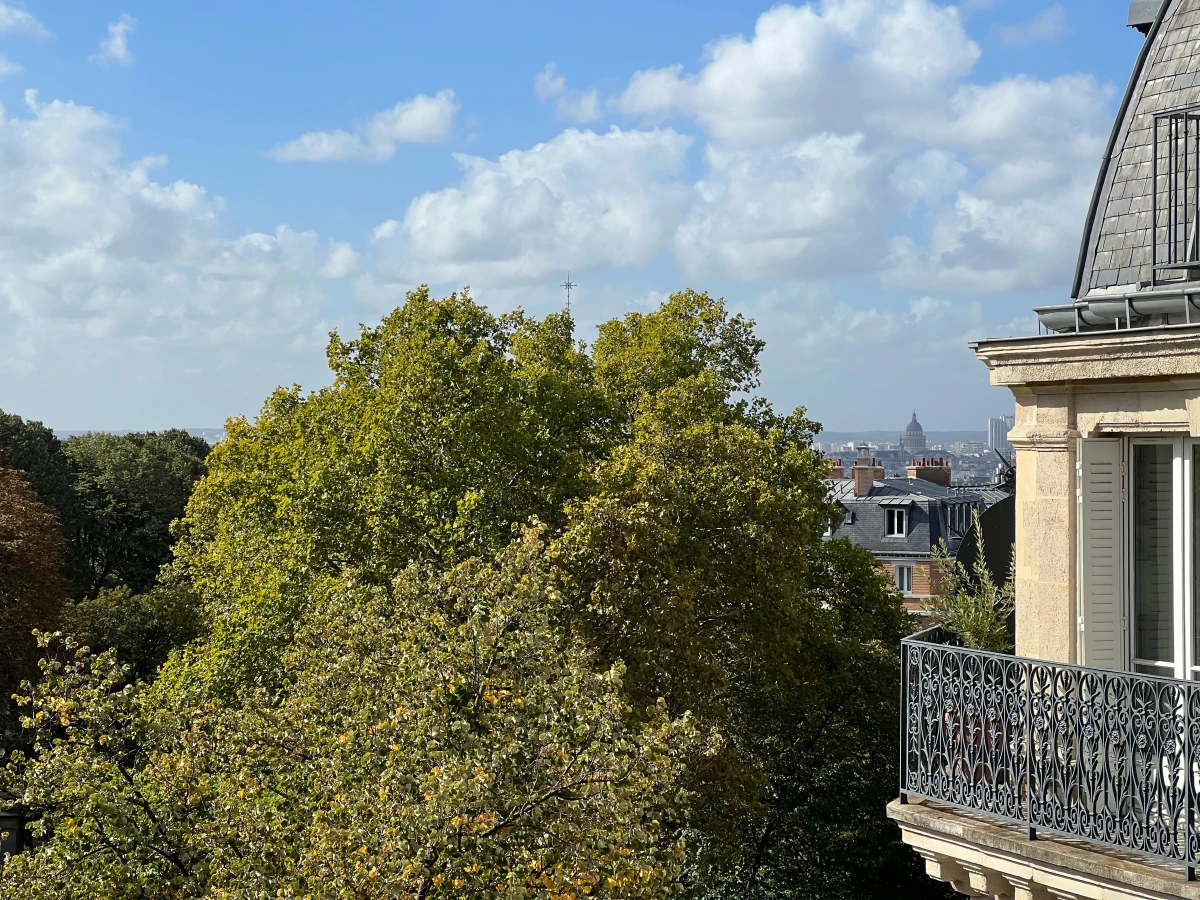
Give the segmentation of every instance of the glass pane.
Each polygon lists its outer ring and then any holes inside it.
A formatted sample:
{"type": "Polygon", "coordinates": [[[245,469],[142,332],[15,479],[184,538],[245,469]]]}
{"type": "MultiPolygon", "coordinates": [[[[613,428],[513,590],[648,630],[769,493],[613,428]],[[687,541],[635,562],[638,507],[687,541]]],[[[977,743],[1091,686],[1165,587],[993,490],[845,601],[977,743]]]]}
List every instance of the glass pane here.
{"type": "Polygon", "coordinates": [[[1134,445],[1134,495],[1133,502],[1135,655],[1138,659],[1159,662],[1172,662],[1174,658],[1172,567],[1172,447],[1168,445],[1134,445]]]}

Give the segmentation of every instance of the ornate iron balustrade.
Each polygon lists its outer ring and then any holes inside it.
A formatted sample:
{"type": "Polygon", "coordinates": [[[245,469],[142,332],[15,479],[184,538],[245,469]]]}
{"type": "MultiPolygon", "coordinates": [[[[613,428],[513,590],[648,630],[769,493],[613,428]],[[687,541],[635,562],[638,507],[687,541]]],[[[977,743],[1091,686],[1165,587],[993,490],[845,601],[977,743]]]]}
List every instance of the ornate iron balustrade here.
{"type": "Polygon", "coordinates": [[[945,631],[935,627],[905,640],[902,645],[901,800],[917,796],[1027,826],[1032,840],[1042,830],[1184,864],[1192,881],[1200,861],[1200,684],[1146,675],[1092,669],[954,647],[945,631]]]}

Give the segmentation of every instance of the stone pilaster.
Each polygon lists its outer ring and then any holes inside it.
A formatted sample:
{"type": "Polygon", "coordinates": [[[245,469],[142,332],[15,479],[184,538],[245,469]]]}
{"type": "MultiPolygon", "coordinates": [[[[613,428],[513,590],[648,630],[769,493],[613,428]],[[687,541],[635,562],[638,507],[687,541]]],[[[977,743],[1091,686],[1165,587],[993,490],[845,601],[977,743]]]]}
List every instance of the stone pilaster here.
{"type": "Polygon", "coordinates": [[[1015,585],[1018,611],[1016,649],[1017,655],[1070,663],[1076,662],[1076,561],[1075,466],[1078,436],[1075,420],[1074,394],[1069,391],[1044,392],[1015,388],[1016,416],[1010,439],[1016,452],[1017,476],[1015,585]]]}

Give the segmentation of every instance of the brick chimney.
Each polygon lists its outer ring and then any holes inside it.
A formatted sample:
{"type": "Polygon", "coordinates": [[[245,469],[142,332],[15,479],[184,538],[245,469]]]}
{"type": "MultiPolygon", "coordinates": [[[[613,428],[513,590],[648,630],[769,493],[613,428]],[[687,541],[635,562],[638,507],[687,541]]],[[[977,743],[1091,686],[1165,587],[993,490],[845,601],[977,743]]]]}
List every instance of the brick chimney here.
{"type": "Polygon", "coordinates": [[[836,480],[840,480],[846,478],[845,469],[842,459],[839,459],[832,465],[829,477],[836,480]]]}
{"type": "Polygon", "coordinates": [[[885,470],[875,459],[867,456],[867,447],[863,445],[858,447],[858,457],[852,470],[852,476],[854,483],[854,496],[859,497],[867,496],[876,480],[883,480],[885,476],[885,470]]]}
{"type": "Polygon", "coordinates": [[[950,487],[952,471],[949,461],[943,458],[929,459],[924,458],[919,460],[913,459],[907,469],[907,477],[911,479],[919,479],[931,482],[946,487],[950,487]]]}

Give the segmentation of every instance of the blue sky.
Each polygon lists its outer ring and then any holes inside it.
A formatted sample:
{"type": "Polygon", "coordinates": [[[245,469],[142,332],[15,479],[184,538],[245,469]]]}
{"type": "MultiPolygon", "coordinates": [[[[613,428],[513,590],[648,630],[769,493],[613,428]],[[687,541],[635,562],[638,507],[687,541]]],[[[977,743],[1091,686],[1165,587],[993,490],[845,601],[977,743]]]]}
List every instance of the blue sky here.
{"type": "Polygon", "coordinates": [[[467,284],[493,308],[545,313],[563,304],[558,284],[571,268],[581,336],[587,340],[599,320],[647,307],[683,285],[708,290],[756,319],[767,342],[763,391],[782,408],[802,404],[831,430],[902,427],[914,407],[927,429],[976,428],[1013,405],[966,348],[969,339],[1033,331],[1032,305],[1066,300],[1082,221],[1108,128],[1142,37],[1125,26],[1125,0],[974,0],[954,6],[929,0],[829,0],[772,7],[744,2],[329,4],[36,2],[0,7],[0,408],[64,429],[214,426],[233,414],[252,415],[276,384],[323,384],[325,333],[373,321],[422,281],[442,292],[467,284]]]}

